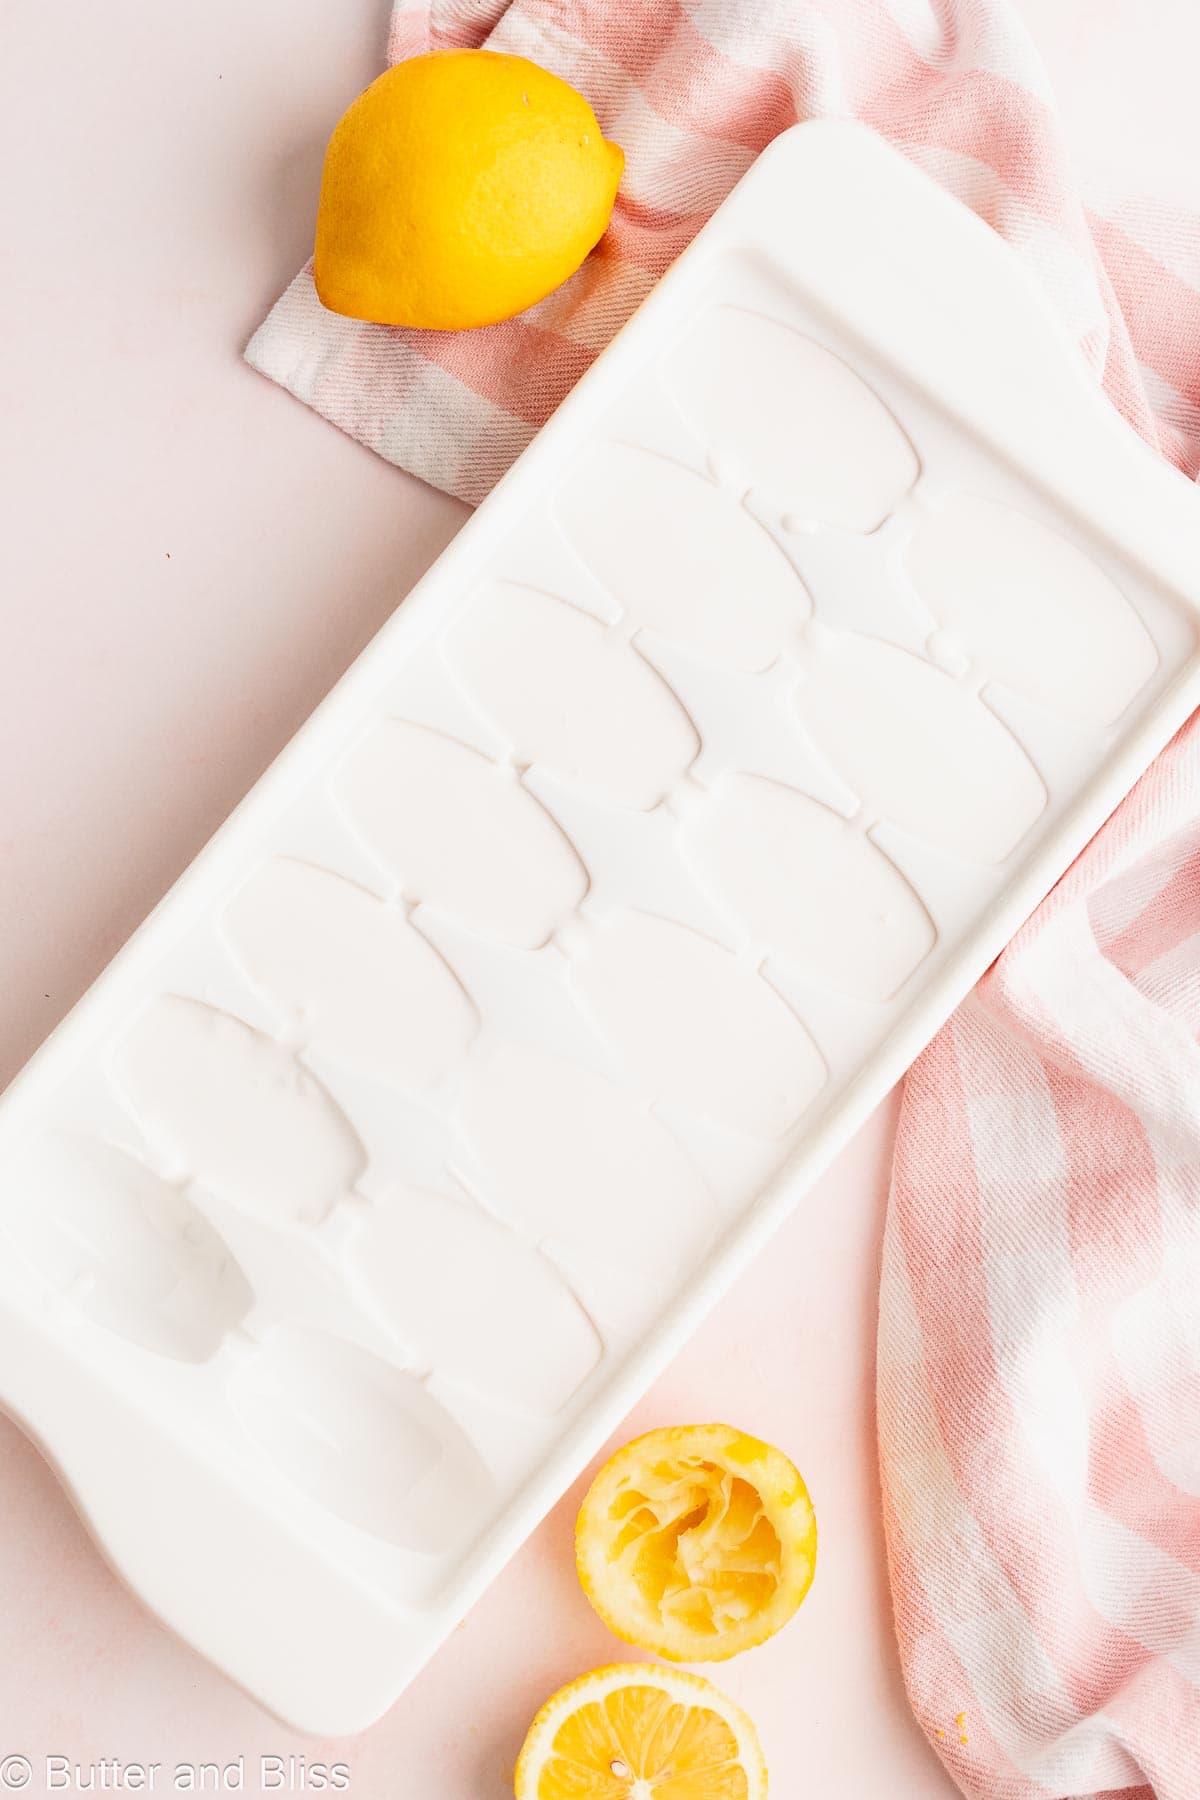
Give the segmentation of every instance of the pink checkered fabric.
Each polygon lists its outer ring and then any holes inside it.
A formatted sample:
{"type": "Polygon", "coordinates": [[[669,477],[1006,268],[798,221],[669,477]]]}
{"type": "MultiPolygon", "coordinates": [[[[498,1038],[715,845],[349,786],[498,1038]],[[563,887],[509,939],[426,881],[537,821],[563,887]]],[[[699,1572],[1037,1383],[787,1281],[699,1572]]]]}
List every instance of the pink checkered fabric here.
{"type": "MultiPolygon", "coordinates": [[[[879,1336],[879,1430],[883,1496],[900,1652],[913,1709],[963,1793],[995,1800],[1136,1796],[1138,1800],[1198,1800],[1200,1771],[1200,721],[1180,735],[915,1066],[906,1082],[885,1245],[879,1336]]],[[[629,161],[610,234],[570,283],[518,320],[469,334],[404,333],[325,314],[304,270],[249,345],[250,361],[381,455],[471,502],[484,495],[768,141],[800,118],[852,115],[869,123],[1008,238],[1039,276],[1114,402],[1141,433],[1194,478],[1200,461],[1200,221],[1149,197],[1078,189],[1039,58],[1006,0],[455,0],[428,6],[401,0],[392,19],[389,57],[478,42],[531,57],[580,87],[629,161]]]]}

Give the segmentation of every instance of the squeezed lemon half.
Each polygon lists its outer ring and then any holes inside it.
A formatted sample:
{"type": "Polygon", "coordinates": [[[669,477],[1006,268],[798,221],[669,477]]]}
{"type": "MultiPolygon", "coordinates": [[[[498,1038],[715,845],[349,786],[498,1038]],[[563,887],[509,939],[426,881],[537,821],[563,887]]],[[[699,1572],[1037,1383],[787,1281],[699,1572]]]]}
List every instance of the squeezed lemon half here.
{"type": "Polygon", "coordinates": [[[564,1687],[545,1704],[529,1730],[515,1773],[515,1800],[766,1800],[768,1773],[752,1721],[712,1684],[695,1675],[661,1666],[630,1664],[599,1668],[564,1687]]]}
{"type": "Polygon", "coordinates": [[[617,1636],[674,1662],[723,1661],[767,1640],[793,1616],[811,1585],[816,1560],[816,1522],[809,1494],[797,1469],[781,1451],[726,1424],[663,1428],[636,1439],[613,1456],[597,1475],[581,1507],[576,1526],[576,1555],[580,1581],[595,1610],[617,1636]]]}

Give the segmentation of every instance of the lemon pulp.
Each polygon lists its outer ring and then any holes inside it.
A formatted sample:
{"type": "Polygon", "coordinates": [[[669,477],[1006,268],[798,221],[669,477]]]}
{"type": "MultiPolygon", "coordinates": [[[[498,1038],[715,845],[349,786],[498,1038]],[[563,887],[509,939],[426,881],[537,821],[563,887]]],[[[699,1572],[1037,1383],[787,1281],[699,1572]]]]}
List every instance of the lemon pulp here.
{"type": "Polygon", "coordinates": [[[581,1583],[599,1614],[619,1637],[677,1661],[721,1661],[765,1640],[791,1618],[809,1588],[815,1564],[816,1526],[809,1495],[794,1465],[780,1451],[729,1426],[673,1427],[634,1441],[602,1468],[582,1506],[575,1535],[581,1583]]]}
{"type": "Polygon", "coordinates": [[[530,1729],[516,1769],[516,1800],[764,1800],[767,1790],[766,1768],[755,1730],[747,1716],[710,1683],[695,1675],[651,1665],[616,1665],[581,1677],[547,1702],[530,1729]]]}

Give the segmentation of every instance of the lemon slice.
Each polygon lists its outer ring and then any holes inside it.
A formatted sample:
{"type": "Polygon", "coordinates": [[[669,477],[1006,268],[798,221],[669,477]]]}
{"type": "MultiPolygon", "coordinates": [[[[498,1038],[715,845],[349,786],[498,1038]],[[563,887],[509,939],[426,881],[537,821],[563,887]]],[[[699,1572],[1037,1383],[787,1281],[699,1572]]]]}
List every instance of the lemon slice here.
{"type": "Polygon", "coordinates": [[[724,1660],[763,1642],[791,1619],[811,1585],[816,1555],[816,1522],[807,1489],[795,1466],[781,1451],[725,1424],[663,1428],[632,1441],[601,1469],[583,1502],[576,1526],[576,1561],[583,1589],[605,1623],[618,1637],[673,1661],[700,1662],[724,1660]]]}
{"type": "Polygon", "coordinates": [[[763,1800],[767,1793],[767,1771],[755,1729],[750,1719],[712,1684],[690,1673],[651,1665],[627,1664],[600,1668],[564,1687],[547,1702],[531,1725],[514,1774],[516,1800],[763,1800]]]}

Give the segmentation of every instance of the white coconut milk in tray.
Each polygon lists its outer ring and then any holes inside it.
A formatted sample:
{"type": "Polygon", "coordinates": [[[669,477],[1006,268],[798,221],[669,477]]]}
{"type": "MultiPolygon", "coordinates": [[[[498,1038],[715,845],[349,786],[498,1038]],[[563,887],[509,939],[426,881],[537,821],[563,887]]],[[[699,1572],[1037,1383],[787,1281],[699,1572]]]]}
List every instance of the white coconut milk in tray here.
{"type": "Polygon", "coordinates": [[[289,1722],[328,1734],[361,1730],[386,1707],[950,1011],[1199,699],[1200,498],[1120,423],[1016,260],[987,228],[865,131],[815,124],[774,143],[509,475],[0,1103],[0,1399],[50,1455],[109,1559],[160,1616],[289,1722]]]}

